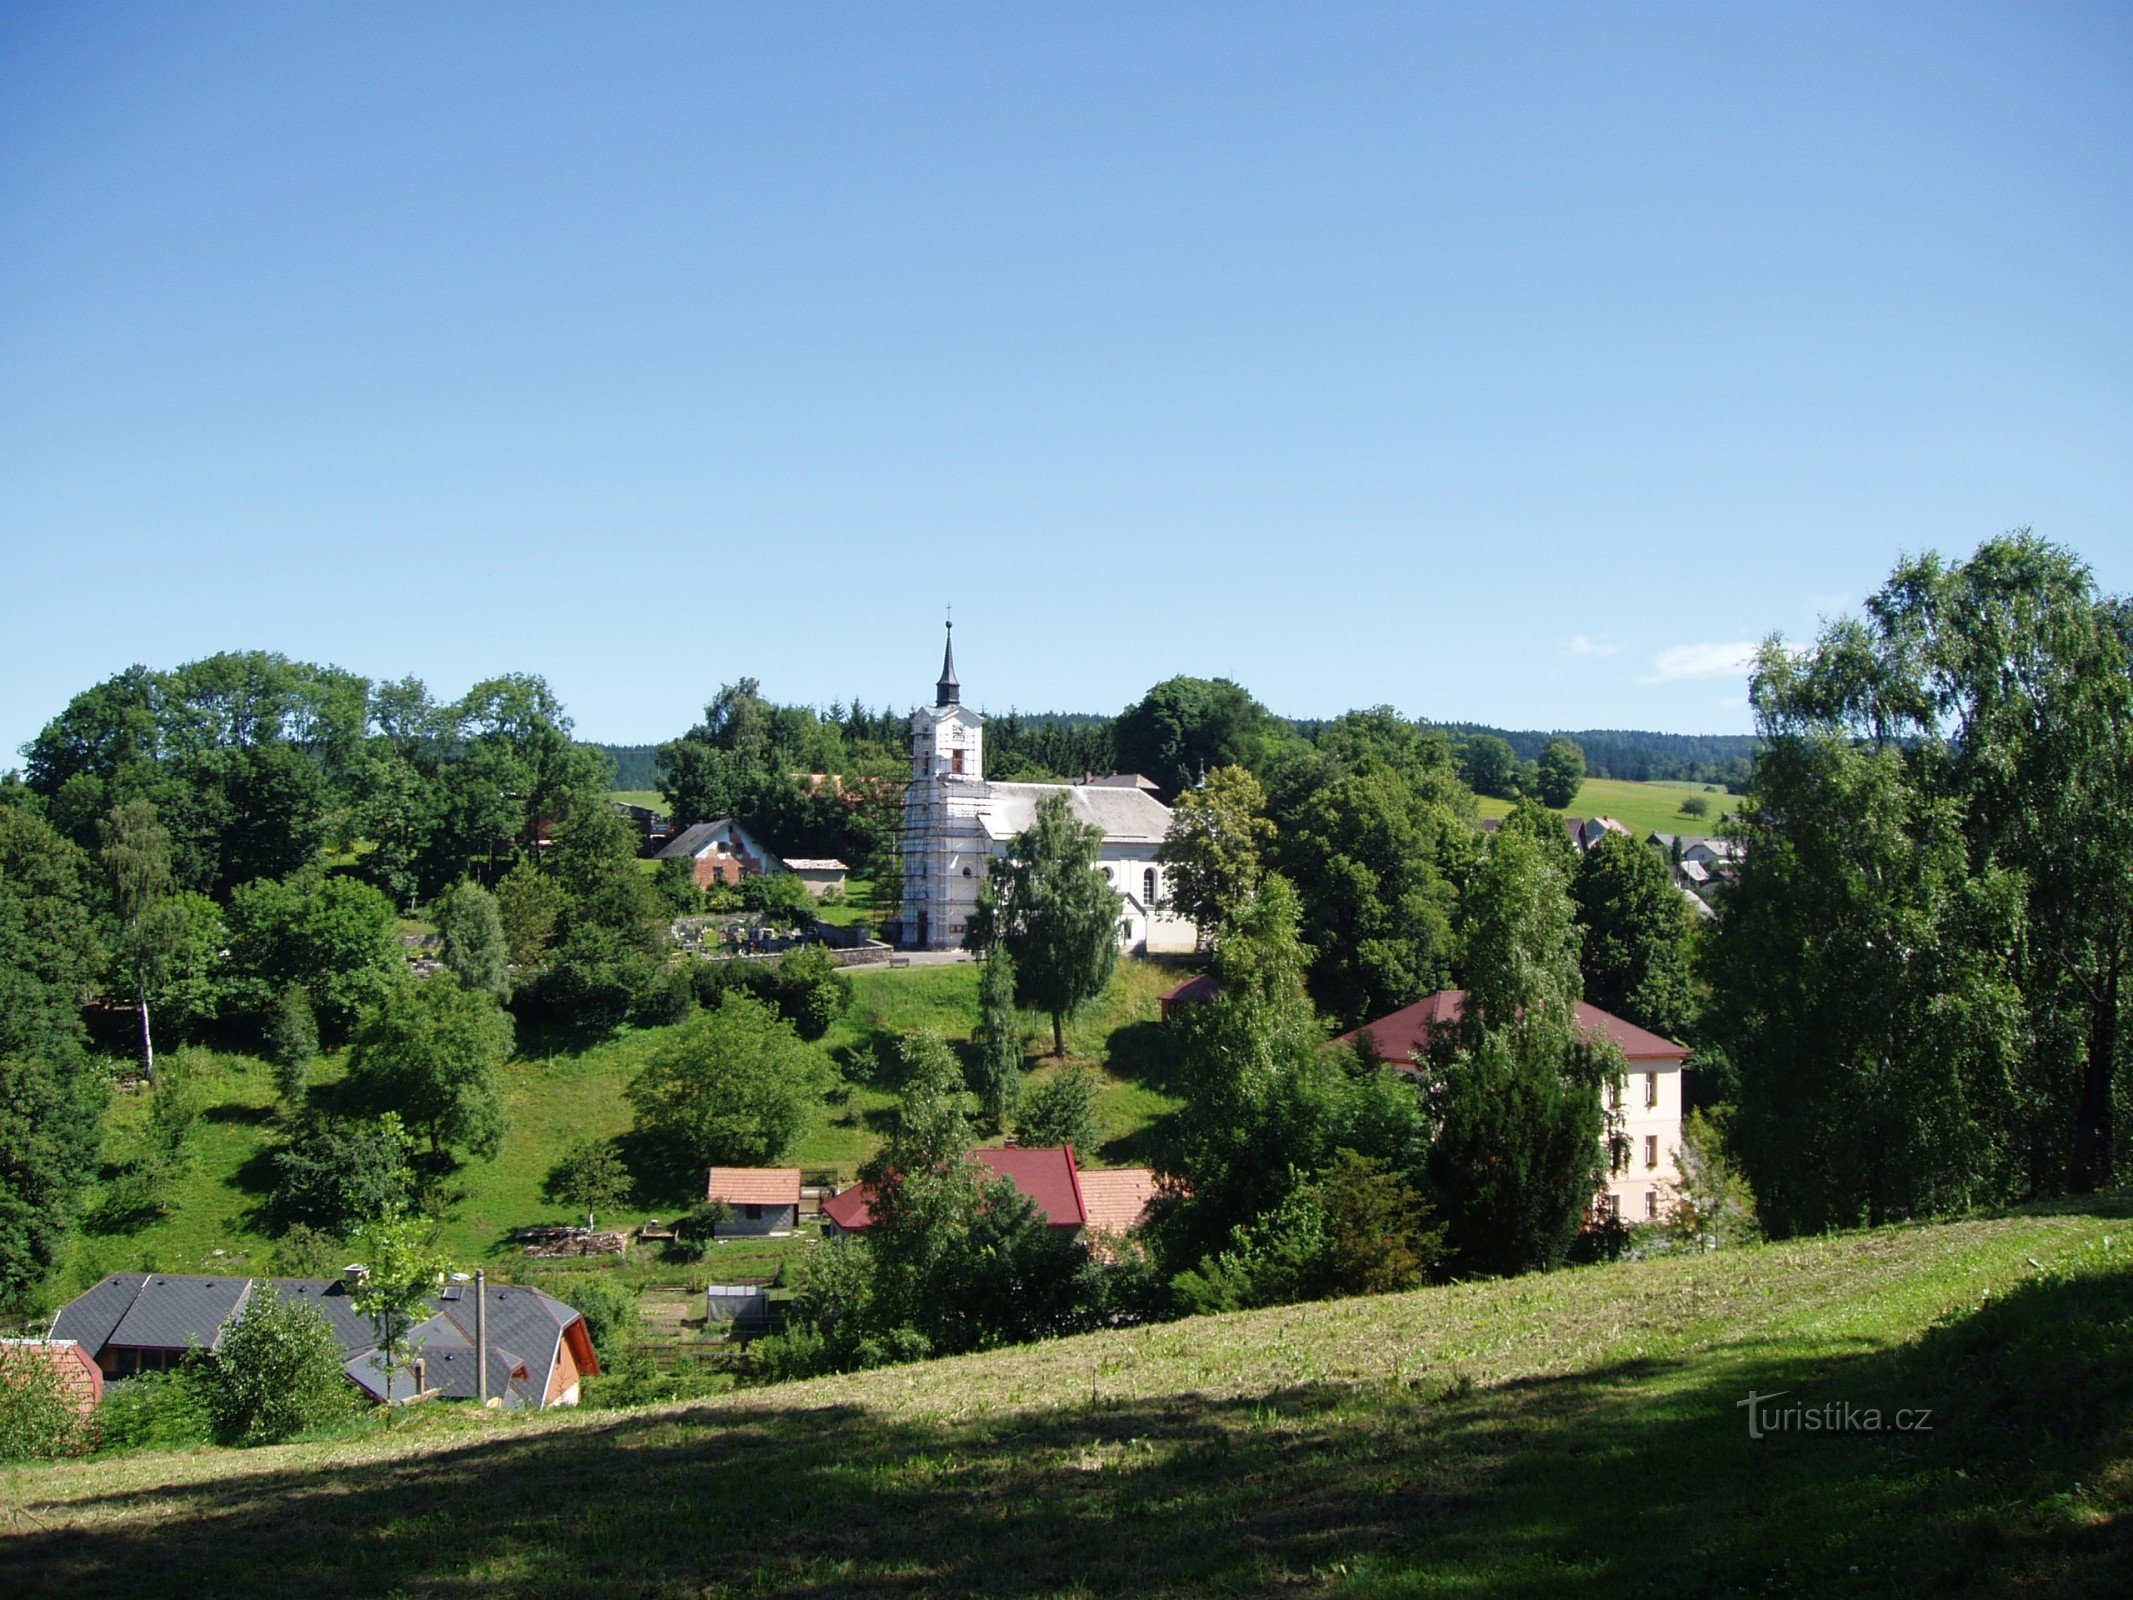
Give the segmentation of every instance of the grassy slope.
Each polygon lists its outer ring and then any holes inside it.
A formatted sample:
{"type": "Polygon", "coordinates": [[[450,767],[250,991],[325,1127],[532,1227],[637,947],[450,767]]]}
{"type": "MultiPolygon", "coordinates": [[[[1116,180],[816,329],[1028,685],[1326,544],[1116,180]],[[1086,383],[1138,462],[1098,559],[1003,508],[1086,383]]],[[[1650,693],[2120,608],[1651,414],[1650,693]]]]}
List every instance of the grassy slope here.
{"type": "MultiPolygon", "coordinates": [[[[1648,782],[1587,778],[1566,814],[1577,816],[1606,815],[1621,821],[1641,838],[1652,832],[1701,834],[1715,832],[1722,816],[1738,805],[1738,797],[1696,784],[1648,782]],[[1701,818],[1682,817],[1678,808],[1684,796],[1701,792],[1710,803],[1710,813],[1701,818]]],[[[1509,802],[1484,796],[1477,800],[1483,817],[1501,817],[1512,809],[1509,802]]]]}
{"type": "MultiPolygon", "coordinates": [[[[80,1237],[66,1276],[70,1290],[85,1287],[106,1272],[152,1266],[169,1271],[267,1270],[273,1247],[259,1212],[271,1178],[265,1155],[278,1140],[271,1071],[248,1057],[216,1056],[202,1079],[207,1109],[194,1137],[192,1170],[176,1184],[170,1215],[134,1233],[80,1237]]],[[[586,1048],[551,1047],[535,1037],[520,1041],[529,1053],[505,1067],[510,1132],[496,1161],[466,1163],[452,1181],[464,1196],[453,1209],[443,1236],[447,1251],[461,1262],[514,1260],[504,1240],[512,1228],[565,1217],[539,1197],[543,1178],[569,1145],[581,1138],[620,1135],[632,1122],[624,1089],[662,1033],[632,1030],[586,1048]]],[[[1156,997],[1178,977],[1163,966],[1126,960],[1105,995],[1069,1027],[1070,1054],[1100,1071],[1099,1111],[1106,1140],[1092,1159],[1115,1164],[1145,1154],[1149,1121],[1176,1103],[1160,1092],[1161,1040],[1156,997]]],[[[968,1039],[977,1018],[975,965],[856,970],[854,1006],[822,1042],[834,1052],[847,1052],[875,1035],[932,1026],[955,1040],[968,1039]]],[[[879,1143],[893,1095],[861,1083],[843,1105],[823,1107],[788,1159],[809,1170],[834,1169],[848,1179],[879,1143]]],[[[108,1149],[120,1153],[146,1110],[142,1097],[118,1097],[111,1113],[108,1149]]],[[[674,1215],[687,1196],[651,1194],[613,1220],[627,1223],[674,1215]]],[[[337,1057],[321,1064],[314,1077],[329,1091],[342,1070],[337,1057]]],[[[1030,1081],[1057,1069],[1044,1064],[1030,1081]]]]}
{"type": "Polygon", "coordinates": [[[641,1412],[516,1419],[437,1413],[396,1437],[22,1469],[0,1479],[0,1593],[81,1597],[135,1593],[145,1570],[169,1593],[350,1595],[826,1595],[1317,1592],[1366,1595],[2124,1594],[2133,1583],[2133,1279],[2124,1203],[2093,1212],[1916,1228],[1125,1331],[641,1412]],[[1808,1404],[1932,1408],[1931,1432],[1748,1438],[1738,1400],[1751,1389],[1808,1404]]]}

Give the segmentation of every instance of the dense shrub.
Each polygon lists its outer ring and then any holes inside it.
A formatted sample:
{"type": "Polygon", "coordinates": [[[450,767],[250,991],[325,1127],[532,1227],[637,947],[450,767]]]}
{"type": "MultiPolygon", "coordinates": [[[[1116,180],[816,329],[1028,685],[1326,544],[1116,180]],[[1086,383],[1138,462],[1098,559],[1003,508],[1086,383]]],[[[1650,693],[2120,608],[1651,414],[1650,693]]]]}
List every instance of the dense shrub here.
{"type": "Polygon", "coordinates": [[[106,1452],[178,1448],[212,1442],[216,1426],[208,1404],[200,1357],[169,1371],[145,1373],[109,1384],[97,1414],[99,1449],[106,1452]]]}
{"type": "Polygon", "coordinates": [[[303,1124],[293,1139],[272,1157],[276,1179],[273,1207],[286,1222],[301,1223],[331,1234],[344,1234],[412,1199],[416,1182],[409,1158],[410,1144],[396,1116],[353,1120],[314,1115],[303,1124]]]}
{"type": "Polygon", "coordinates": [[[628,1288],[602,1275],[578,1274],[565,1281],[550,1281],[542,1286],[582,1314],[602,1368],[620,1367],[633,1344],[639,1327],[638,1297],[628,1288]]]}
{"type": "Polygon", "coordinates": [[[90,1432],[87,1420],[80,1413],[61,1373],[40,1354],[0,1346],[0,1462],[52,1458],[78,1453],[87,1446],[90,1432]]]}
{"type": "Polygon", "coordinates": [[[254,1294],[243,1313],[225,1331],[216,1355],[199,1368],[200,1389],[217,1438],[223,1443],[245,1445],[272,1443],[353,1413],[359,1401],[343,1370],[344,1354],[328,1323],[314,1308],[262,1291],[254,1294]]]}

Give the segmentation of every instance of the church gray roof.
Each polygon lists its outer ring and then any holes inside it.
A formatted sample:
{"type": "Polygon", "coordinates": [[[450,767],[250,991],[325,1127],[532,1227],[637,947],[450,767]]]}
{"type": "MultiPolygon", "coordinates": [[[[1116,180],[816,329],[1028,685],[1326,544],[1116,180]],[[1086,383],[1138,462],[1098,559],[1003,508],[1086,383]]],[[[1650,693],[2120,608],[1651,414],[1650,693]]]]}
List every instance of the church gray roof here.
{"type": "Polygon", "coordinates": [[[991,838],[1004,841],[1034,825],[1039,802],[1054,794],[1066,794],[1076,819],[1102,828],[1107,842],[1160,843],[1168,832],[1171,810],[1141,789],[1040,783],[991,783],[988,801],[980,807],[980,820],[991,838]]]}

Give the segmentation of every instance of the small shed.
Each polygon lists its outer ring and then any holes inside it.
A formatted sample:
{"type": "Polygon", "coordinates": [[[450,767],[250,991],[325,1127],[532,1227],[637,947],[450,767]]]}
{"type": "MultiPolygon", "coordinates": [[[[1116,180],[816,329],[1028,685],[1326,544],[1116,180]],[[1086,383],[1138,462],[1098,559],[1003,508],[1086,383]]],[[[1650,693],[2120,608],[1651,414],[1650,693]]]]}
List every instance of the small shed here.
{"type": "Polygon", "coordinates": [[[761,1168],[729,1167],[710,1169],[707,1187],[707,1199],[725,1204],[729,1214],[716,1228],[718,1237],[777,1237],[791,1234],[797,1226],[801,1195],[801,1173],[799,1168],[761,1168]]]}
{"type": "Polygon", "coordinates": [[[707,1327],[726,1327],[735,1332],[746,1333],[767,1331],[770,1321],[770,1291],[766,1286],[711,1284],[706,1291],[707,1327]]]}
{"type": "Polygon", "coordinates": [[[810,895],[819,899],[834,889],[840,891],[845,887],[848,871],[847,865],[837,858],[793,858],[785,858],[784,866],[805,885],[810,895]]]}

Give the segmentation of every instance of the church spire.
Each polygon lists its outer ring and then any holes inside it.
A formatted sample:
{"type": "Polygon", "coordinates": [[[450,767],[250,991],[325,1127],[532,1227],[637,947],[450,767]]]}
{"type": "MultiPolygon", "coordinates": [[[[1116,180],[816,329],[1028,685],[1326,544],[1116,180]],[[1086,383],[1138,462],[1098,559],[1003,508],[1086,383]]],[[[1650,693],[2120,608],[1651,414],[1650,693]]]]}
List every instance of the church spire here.
{"type": "Polygon", "coordinates": [[[936,707],[958,706],[960,697],[960,685],[954,668],[952,648],[952,619],[946,625],[948,632],[942,674],[937,683],[936,707]]]}

